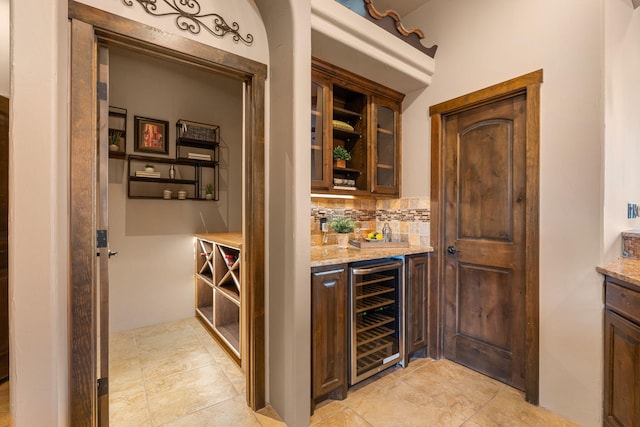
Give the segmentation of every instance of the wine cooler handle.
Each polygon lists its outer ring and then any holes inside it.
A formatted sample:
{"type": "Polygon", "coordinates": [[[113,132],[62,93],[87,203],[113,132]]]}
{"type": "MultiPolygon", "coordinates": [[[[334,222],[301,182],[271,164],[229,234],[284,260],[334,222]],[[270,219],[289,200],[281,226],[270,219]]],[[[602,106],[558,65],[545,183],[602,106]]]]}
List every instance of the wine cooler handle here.
{"type": "Polygon", "coordinates": [[[353,268],[352,273],[356,275],[362,275],[366,274],[375,273],[401,267],[402,265],[402,261],[396,261],[383,264],[377,264],[373,267],[353,268]]]}

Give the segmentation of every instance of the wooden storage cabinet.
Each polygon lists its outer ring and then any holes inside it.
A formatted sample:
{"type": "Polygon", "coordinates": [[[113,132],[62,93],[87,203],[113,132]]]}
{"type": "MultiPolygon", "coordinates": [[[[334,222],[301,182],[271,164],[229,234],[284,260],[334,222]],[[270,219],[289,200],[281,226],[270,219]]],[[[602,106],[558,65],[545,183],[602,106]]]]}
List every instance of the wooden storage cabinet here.
{"type": "Polygon", "coordinates": [[[327,139],[325,130],[331,126],[330,115],[327,114],[327,107],[330,103],[330,90],[331,84],[329,80],[323,77],[318,72],[313,72],[311,92],[311,175],[312,187],[324,189],[329,189],[332,184],[332,172],[331,168],[332,160],[332,141],[327,139]]]}
{"type": "Polygon", "coordinates": [[[372,192],[382,194],[399,195],[400,179],[399,175],[400,165],[400,146],[399,142],[400,128],[400,115],[399,108],[396,102],[392,102],[383,98],[374,96],[372,101],[373,119],[373,143],[372,155],[373,159],[372,163],[373,167],[372,174],[372,192]]]}
{"type": "Polygon", "coordinates": [[[196,235],[196,272],[195,276],[196,294],[196,315],[201,318],[231,355],[239,364],[241,355],[241,331],[240,327],[241,311],[241,278],[240,274],[242,238],[240,233],[213,233],[205,235],[196,235]]]}
{"type": "Polygon", "coordinates": [[[314,59],[312,64],[311,123],[311,172],[312,190],[321,193],[363,196],[400,196],[400,131],[401,103],[404,95],[349,72],[321,61],[314,59]],[[339,146],[344,147],[351,156],[345,167],[333,163],[333,149],[339,146]]]}
{"type": "Polygon", "coordinates": [[[347,370],[348,362],[347,358],[348,352],[347,333],[348,329],[347,318],[347,264],[316,267],[311,270],[311,332],[312,340],[311,363],[311,379],[312,389],[311,408],[313,413],[315,404],[329,397],[336,399],[346,399],[348,384],[347,370]]]}
{"type": "Polygon", "coordinates": [[[405,318],[406,326],[406,353],[407,361],[411,356],[419,354],[423,357],[426,355],[426,351],[428,340],[427,314],[428,302],[427,294],[428,278],[428,262],[429,260],[427,252],[420,254],[405,256],[406,286],[405,292],[406,310],[405,318]]]}
{"type": "Polygon", "coordinates": [[[605,326],[604,337],[605,341],[604,406],[604,425],[614,427],[640,427],[640,287],[607,276],[605,283],[605,326]]]}
{"type": "MultiPolygon", "coordinates": [[[[350,327],[348,309],[348,263],[311,268],[311,382],[312,394],[311,403],[312,413],[316,404],[327,398],[340,399],[346,398],[349,380],[348,376],[349,356],[348,332],[350,327]]],[[[427,252],[405,256],[405,296],[404,311],[406,335],[405,344],[406,362],[411,355],[426,356],[428,337],[427,304],[429,256],[427,252]]]]}

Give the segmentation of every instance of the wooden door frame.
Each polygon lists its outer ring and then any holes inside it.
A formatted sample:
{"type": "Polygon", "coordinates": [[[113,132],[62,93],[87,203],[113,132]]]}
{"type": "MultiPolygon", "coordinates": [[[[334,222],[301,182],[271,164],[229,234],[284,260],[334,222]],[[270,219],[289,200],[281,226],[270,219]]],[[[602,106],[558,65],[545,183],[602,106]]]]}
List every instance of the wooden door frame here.
{"type": "Polygon", "coordinates": [[[265,159],[264,139],[265,117],[265,82],[267,75],[267,65],[188,39],[159,31],[152,27],[70,0],[68,14],[71,22],[70,129],[70,226],[69,345],[69,397],[70,421],[72,425],[97,425],[96,412],[96,331],[95,234],[95,181],[86,177],[96,175],[96,62],[95,41],[124,45],[128,48],[192,65],[236,79],[244,82],[244,126],[245,142],[244,152],[243,237],[252,244],[244,246],[244,267],[241,280],[246,286],[242,321],[246,324],[242,355],[246,363],[246,401],[253,410],[265,407],[265,310],[264,297],[265,159]]]}
{"type": "Polygon", "coordinates": [[[525,287],[525,390],[527,402],[538,405],[539,399],[539,190],[540,162],[539,158],[540,132],[539,128],[540,86],[543,80],[543,70],[539,70],[507,81],[430,107],[431,128],[431,243],[434,249],[430,262],[429,313],[429,357],[441,358],[443,354],[444,338],[444,207],[445,181],[444,170],[444,130],[443,121],[446,116],[465,111],[503,99],[522,94],[526,95],[526,133],[525,140],[526,148],[525,249],[524,273],[525,287]]]}

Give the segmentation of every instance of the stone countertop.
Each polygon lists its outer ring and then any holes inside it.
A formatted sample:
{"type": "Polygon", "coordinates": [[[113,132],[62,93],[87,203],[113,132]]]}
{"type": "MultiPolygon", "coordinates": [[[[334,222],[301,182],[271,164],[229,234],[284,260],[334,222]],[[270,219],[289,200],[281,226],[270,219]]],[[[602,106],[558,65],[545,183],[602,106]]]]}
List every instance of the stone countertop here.
{"type": "Polygon", "coordinates": [[[628,258],[623,257],[603,267],[598,266],[596,269],[601,274],[615,278],[635,285],[640,287],[640,259],[628,258]]]}
{"type": "Polygon", "coordinates": [[[337,248],[337,245],[327,245],[323,246],[313,246],[311,249],[311,267],[315,267],[339,264],[397,256],[429,252],[433,252],[433,248],[429,246],[413,246],[397,248],[383,248],[377,249],[373,248],[361,249],[351,246],[346,249],[337,248]]]}

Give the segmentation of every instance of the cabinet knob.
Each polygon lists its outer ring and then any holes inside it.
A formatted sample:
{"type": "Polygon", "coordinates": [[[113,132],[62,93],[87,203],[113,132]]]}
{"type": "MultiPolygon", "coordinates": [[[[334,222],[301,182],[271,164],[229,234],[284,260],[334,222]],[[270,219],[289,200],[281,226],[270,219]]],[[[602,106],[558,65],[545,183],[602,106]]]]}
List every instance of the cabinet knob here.
{"type": "Polygon", "coordinates": [[[455,246],[450,246],[447,248],[447,252],[450,254],[456,254],[457,252],[457,250],[455,246]]]}

